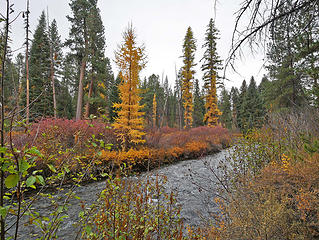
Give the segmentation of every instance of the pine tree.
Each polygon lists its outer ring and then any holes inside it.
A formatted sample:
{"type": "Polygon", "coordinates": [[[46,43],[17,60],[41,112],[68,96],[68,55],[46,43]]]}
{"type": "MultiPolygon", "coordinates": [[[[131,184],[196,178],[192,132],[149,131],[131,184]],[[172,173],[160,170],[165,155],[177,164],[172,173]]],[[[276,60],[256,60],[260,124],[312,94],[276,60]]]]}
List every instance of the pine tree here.
{"type": "Polygon", "coordinates": [[[238,120],[239,104],[239,91],[236,87],[232,87],[231,90],[231,102],[232,120],[232,130],[234,130],[238,129],[238,120]]]}
{"type": "Polygon", "coordinates": [[[272,109],[272,99],[274,99],[274,93],[277,91],[274,91],[272,82],[269,81],[267,76],[264,75],[258,87],[258,91],[261,98],[264,104],[264,107],[268,109],[272,109]]]}
{"type": "Polygon", "coordinates": [[[174,98],[175,98],[177,103],[176,110],[176,121],[179,128],[180,129],[182,129],[183,125],[182,117],[183,115],[182,96],[182,70],[181,68],[177,74],[177,72],[175,68],[176,76],[174,88],[174,98]]]}
{"type": "Polygon", "coordinates": [[[204,125],[203,124],[203,119],[205,112],[205,105],[204,100],[199,87],[199,83],[198,79],[195,80],[194,89],[194,111],[193,113],[194,121],[193,125],[196,127],[204,125]]]}
{"type": "Polygon", "coordinates": [[[56,119],[57,115],[57,99],[63,98],[65,96],[57,96],[56,89],[57,85],[60,83],[56,81],[57,76],[61,74],[61,64],[63,59],[62,46],[61,38],[58,32],[57,24],[55,19],[54,19],[49,27],[50,53],[50,74],[52,90],[54,118],[55,117],[56,119]]]}
{"type": "Polygon", "coordinates": [[[202,71],[204,72],[203,77],[204,83],[204,87],[206,91],[206,112],[203,121],[209,126],[216,126],[218,123],[218,119],[221,113],[218,108],[217,89],[217,81],[218,77],[217,72],[220,69],[221,61],[217,53],[216,43],[218,34],[218,31],[215,26],[213,19],[211,18],[206,31],[205,38],[205,42],[203,46],[205,49],[204,55],[202,59],[203,63],[201,67],[202,71]]]}
{"type": "MultiPolygon", "coordinates": [[[[144,106],[142,111],[145,113],[145,122],[147,126],[151,127],[153,124],[153,108],[152,101],[153,103],[154,94],[156,94],[157,108],[157,115],[164,115],[165,103],[165,91],[163,87],[160,82],[159,77],[158,75],[152,74],[149,78],[145,78],[140,87],[141,93],[140,95],[141,97],[140,105],[144,106]]],[[[158,119],[158,124],[160,124],[160,119],[158,119]]]]}
{"type": "Polygon", "coordinates": [[[121,72],[120,78],[121,76],[122,81],[119,87],[121,103],[115,104],[114,105],[118,110],[118,117],[113,124],[113,126],[120,141],[121,139],[123,151],[134,145],[146,142],[142,138],[145,133],[143,131],[143,112],[141,112],[143,106],[139,105],[140,99],[138,86],[139,84],[139,72],[145,67],[146,59],[144,52],[145,50],[144,46],[138,47],[136,41],[136,35],[131,24],[123,34],[124,42],[119,47],[115,55],[116,62],[121,72]]]}
{"type": "Polygon", "coordinates": [[[82,117],[83,95],[83,88],[84,84],[87,65],[89,54],[89,18],[91,11],[97,7],[97,0],[71,0],[69,4],[72,12],[72,16],[66,16],[71,25],[71,29],[69,31],[69,37],[66,42],[66,46],[70,48],[72,54],[76,59],[79,69],[79,78],[77,90],[76,116],[76,120],[80,120],[82,117]]]}
{"type": "Polygon", "coordinates": [[[194,63],[195,55],[196,48],[195,41],[191,27],[188,27],[186,35],[184,39],[183,50],[183,61],[184,65],[182,68],[182,95],[184,111],[184,124],[185,122],[184,128],[188,128],[192,127],[193,119],[192,112],[193,114],[193,98],[192,94],[193,84],[192,80],[193,81],[195,70],[193,69],[196,64],[194,63]]]}
{"type": "Polygon", "coordinates": [[[90,64],[90,69],[88,78],[90,79],[88,83],[88,91],[86,95],[85,118],[88,118],[90,114],[98,114],[99,110],[99,106],[103,108],[102,112],[107,113],[108,109],[106,108],[106,104],[102,104],[107,102],[108,94],[106,94],[107,88],[109,84],[109,78],[112,71],[110,66],[109,59],[105,57],[104,53],[105,51],[105,38],[104,34],[105,30],[102,22],[100,14],[100,10],[95,6],[91,10],[89,14],[87,23],[88,27],[88,61],[90,64]],[[91,105],[93,107],[90,109],[91,105]]]}
{"type": "Polygon", "coordinates": [[[246,133],[249,129],[261,127],[263,124],[265,113],[264,105],[260,96],[257,89],[256,83],[253,76],[251,79],[241,107],[241,124],[242,122],[241,129],[246,133]]]}
{"type": "Polygon", "coordinates": [[[12,60],[11,48],[8,45],[7,50],[7,54],[5,66],[5,70],[4,72],[6,73],[4,77],[4,98],[5,112],[12,112],[18,106],[19,100],[19,90],[20,86],[19,81],[20,76],[19,75],[19,70],[12,60]]]}
{"type": "Polygon", "coordinates": [[[240,130],[244,129],[243,109],[243,105],[245,98],[247,90],[247,85],[245,80],[243,80],[242,84],[239,91],[237,106],[237,125],[240,130]]]}
{"type": "Polygon", "coordinates": [[[72,54],[68,53],[64,58],[62,62],[61,82],[57,88],[57,97],[58,95],[57,101],[58,115],[59,117],[74,118],[75,114],[76,104],[76,97],[77,83],[76,79],[78,79],[78,63],[76,58],[72,54]]]}
{"type": "Polygon", "coordinates": [[[32,44],[30,50],[29,70],[30,84],[30,103],[32,103],[30,110],[31,118],[36,118],[42,116],[53,116],[52,88],[50,80],[50,45],[47,26],[46,21],[46,17],[44,11],[43,11],[39,19],[39,22],[34,33],[33,38],[32,44]]]}
{"type": "Polygon", "coordinates": [[[177,114],[178,100],[175,96],[173,91],[170,87],[169,89],[167,105],[168,107],[168,126],[170,127],[174,127],[178,126],[176,121],[177,117],[177,114]]]}
{"type": "Polygon", "coordinates": [[[117,117],[118,119],[117,109],[113,106],[116,104],[120,103],[119,88],[119,86],[121,82],[120,74],[115,78],[117,79],[111,79],[109,87],[109,96],[108,100],[109,118],[111,123],[113,123],[114,122],[117,117]]]}
{"type": "MultiPolygon", "coordinates": [[[[302,10],[297,15],[296,13],[283,17],[272,23],[270,34],[272,41],[269,42],[267,55],[269,63],[267,67],[271,81],[272,95],[271,104],[278,109],[293,108],[303,106],[307,103],[306,95],[309,88],[317,84],[318,74],[318,65],[314,64],[317,60],[318,51],[319,33],[314,29],[318,29],[318,23],[315,19],[317,15],[317,10],[313,9],[302,10]]],[[[277,9],[278,13],[282,13],[293,6],[291,1],[283,1],[277,9]]]]}
{"type": "Polygon", "coordinates": [[[230,96],[228,92],[224,87],[221,93],[221,96],[219,106],[219,110],[220,108],[222,115],[221,113],[220,119],[224,127],[231,129],[232,127],[232,114],[231,107],[230,96]]]}
{"type": "Polygon", "coordinates": [[[111,111],[109,103],[110,102],[109,98],[111,93],[111,85],[114,81],[114,76],[109,58],[105,57],[103,57],[100,62],[97,66],[96,77],[96,81],[95,88],[93,88],[93,93],[91,97],[90,103],[92,103],[92,105],[90,109],[90,113],[93,114],[97,114],[101,113],[108,117],[110,117],[110,111],[111,111]]]}

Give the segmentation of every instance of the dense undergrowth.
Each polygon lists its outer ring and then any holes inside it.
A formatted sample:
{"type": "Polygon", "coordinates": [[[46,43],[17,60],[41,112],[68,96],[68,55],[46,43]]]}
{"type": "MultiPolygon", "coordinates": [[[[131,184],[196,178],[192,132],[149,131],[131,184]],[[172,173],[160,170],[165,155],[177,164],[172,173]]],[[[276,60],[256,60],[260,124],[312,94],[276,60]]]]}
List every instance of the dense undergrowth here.
{"type": "Polygon", "coordinates": [[[196,158],[201,156],[220,151],[223,148],[229,146],[231,140],[230,133],[225,129],[219,126],[214,128],[204,127],[200,127],[187,130],[181,130],[165,127],[161,129],[147,131],[145,144],[136,146],[126,151],[122,151],[120,142],[117,140],[114,131],[106,123],[101,120],[85,120],[77,121],[62,119],[44,119],[32,125],[28,131],[18,131],[14,132],[13,143],[18,149],[34,147],[40,151],[41,155],[37,157],[34,169],[43,169],[43,173],[47,178],[55,172],[59,172],[62,168],[66,174],[63,176],[65,180],[76,179],[84,175],[89,179],[99,177],[114,171],[124,164],[132,170],[139,172],[148,170],[184,159],[196,158]]]}
{"type": "Polygon", "coordinates": [[[221,181],[220,196],[216,201],[220,207],[221,213],[215,216],[216,223],[205,228],[193,229],[193,234],[202,240],[204,236],[208,239],[319,239],[319,116],[318,112],[289,113],[269,116],[268,124],[261,129],[252,131],[240,140],[231,152],[230,158],[220,163],[220,177],[221,181]]]}

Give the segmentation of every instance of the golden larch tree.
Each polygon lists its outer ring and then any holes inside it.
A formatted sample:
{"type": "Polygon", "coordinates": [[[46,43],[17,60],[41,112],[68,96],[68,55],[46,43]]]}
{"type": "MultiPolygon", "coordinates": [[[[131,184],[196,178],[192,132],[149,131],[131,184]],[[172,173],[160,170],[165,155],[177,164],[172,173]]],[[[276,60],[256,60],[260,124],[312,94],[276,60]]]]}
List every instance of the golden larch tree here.
{"type": "Polygon", "coordinates": [[[193,114],[193,93],[192,95],[193,84],[192,80],[193,80],[195,72],[193,68],[196,64],[194,63],[196,47],[195,43],[196,41],[193,36],[193,33],[191,27],[188,27],[186,35],[184,39],[183,50],[183,57],[182,55],[184,66],[183,64],[182,71],[182,97],[184,109],[184,124],[185,122],[184,128],[188,128],[192,127],[193,119],[192,112],[193,114]]]}
{"type": "Polygon", "coordinates": [[[216,43],[218,32],[215,26],[213,19],[211,18],[206,31],[205,38],[205,42],[203,46],[205,49],[204,55],[202,59],[203,63],[201,67],[202,71],[204,72],[203,76],[205,92],[206,92],[206,101],[205,105],[206,111],[203,121],[210,127],[218,125],[218,120],[221,113],[218,107],[217,91],[216,87],[217,83],[217,70],[220,69],[221,61],[218,56],[216,47],[216,43]]]}
{"type": "Polygon", "coordinates": [[[206,96],[206,101],[205,105],[206,111],[203,121],[210,127],[219,125],[218,124],[218,120],[220,115],[222,114],[218,108],[218,103],[217,105],[218,99],[217,100],[216,81],[216,75],[212,75],[211,80],[210,89],[209,87],[208,92],[206,96]]]}
{"type": "Polygon", "coordinates": [[[142,107],[139,103],[140,99],[138,86],[139,82],[139,72],[145,67],[146,61],[145,50],[144,46],[137,46],[136,39],[136,35],[132,25],[130,25],[123,34],[124,42],[118,46],[118,49],[115,53],[115,61],[119,68],[121,81],[119,87],[120,103],[115,103],[113,107],[117,109],[118,118],[115,119],[113,126],[118,137],[122,143],[122,149],[126,150],[131,147],[140,143],[144,143],[143,136],[145,134],[143,131],[144,125],[143,112],[141,112],[142,107]]]}

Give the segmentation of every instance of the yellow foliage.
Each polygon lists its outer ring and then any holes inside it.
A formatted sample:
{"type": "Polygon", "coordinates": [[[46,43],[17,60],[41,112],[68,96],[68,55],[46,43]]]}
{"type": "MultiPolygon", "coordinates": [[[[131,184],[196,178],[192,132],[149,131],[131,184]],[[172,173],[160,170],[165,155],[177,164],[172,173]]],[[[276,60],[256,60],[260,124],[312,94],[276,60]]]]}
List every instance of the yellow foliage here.
{"type": "Polygon", "coordinates": [[[159,149],[147,148],[135,149],[131,148],[126,151],[116,151],[102,150],[101,157],[101,164],[108,162],[112,162],[118,165],[125,163],[131,166],[138,164],[149,164],[150,162],[152,166],[162,165],[160,163],[169,163],[178,160],[184,156],[193,157],[201,156],[205,152],[207,151],[208,145],[204,142],[199,142],[194,141],[186,143],[183,147],[174,146],[168,149],[159,149]]]}
{"type": "Polygon", "coordinates": [[[138,150],[132,148],[127,151],[102,151],[101,158],[105,161],[113,161],[118,165],[124,162],[131,165],[135,165],[137,163],[141,163],[144,159],[144,161],[148,159],[152,156],[151,150],[147,148],[143,148],[138,150]]]}
{"type": "Polygon", "coordinates": [[[184,65],[182,68],[182,95],[184,110],[184,116],[185,128],[189,128],[192,127],[193,119],[192,112],[193,114],[193,101],[192,90],[193,86],[192,79],[193,81],[195,70],[194,72],[193,67],[197,64],[194,64],[194,54],[196,49],[195,40],[193,37],[193,33],[191,28],[189,27],[186,34],[184,41],[183,50],[183,61],[184,65]]]}
{"type": "Polygon", "coordinates": [[[105,89],[106,89],[104,82],[99,82],[98,85],[98,87],[105,89]]]}
{"type": "Polygon", "coordinates": [[[136,36],[133,27],[129,26],[127,30],[123,33],[124,42],[115,53],[116,63],[121,71],[120,76],[122,80],[119,88],[121,103],[115,103],[114,106],[117,110],[118,116],[115,120],[113,126],[116,131],[117,136],[121,141],[123,150],[127,150],[130,146],[146,142],[142,138],[145,134],[143,131],[144,125],[143,112],[140,110],[144,107],[139,104],[140,100],[138,85],[139,83],[139,73],[145,66],[145,62],[144,47],[136,47],[136,36]]]}
{"type": "Polygon", "coordinates": [[[217,101],[218,101],[217,97],[216,88],[216,73],[212,76],[210,85],[206,86],[207,92],[205,107],[206,107],[206,113],[205,113],[203,121],[210,127],[217,126],[218,124],[218,120],[220,115],[222,114],[218,108],[217,101]]]}
{"type": "Polygon", "coordinates": [[[189,151],[195,153],[199,153],[203,152],[208,148],[208,144],[206,142],[198,141],[190,141],[192,142],[188,142],[185,144],[185,148],[189,151]]]}
{"type": "Polygon", "coordinates": [[[286,172],[287,172],[291,164],[291,160],[287,155],[283,154],[282,155],[282,159],[281,157],[282,163],[282,164],[281,168],[286,172]]]}
{"type": "Polygon", "coordinates": [[[178,158],[184,153],[184,149],[180,147],[173,147],[167,150],[167,155],[170,156],[177,158],[178,158]]]}

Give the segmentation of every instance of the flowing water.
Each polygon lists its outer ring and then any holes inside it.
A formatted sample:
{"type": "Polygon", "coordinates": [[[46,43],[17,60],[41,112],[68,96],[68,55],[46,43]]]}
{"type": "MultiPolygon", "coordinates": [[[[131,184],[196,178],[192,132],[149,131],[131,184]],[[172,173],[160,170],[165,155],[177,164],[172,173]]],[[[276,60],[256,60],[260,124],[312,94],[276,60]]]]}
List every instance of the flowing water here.
{"type": "MultiPolygon", "coordinates": [[[[218,162],[224,159],[228,154],[227,149],[220,152],[200,159],[182,161],[178,163],[157,169],[150,172],[142,174],[139,178],[144,178],[148,175],[154,177],[157,175],[167,175],[167,180],[165,187],[165,191],[170,192],[172,189],[177,195],[177,201],[181,208],[181,216],[184,220],[184,224],[195,225],[199,225],[203,219],[210,218],[211,214],[218,212],[218,208],[215,203],[214,199],[216,195],[217,180],[213,173],[212,168],[216,171],[218,162]]],[[[68,211],[69,218],[65,219],[58,232],[58,239],[76,239],[78,230],[74,224],[78,222],[78,215],[81,210],[81,202],[89,205],[93,203],[105,186],[105,182],[101,181],[88,184],[75,189],[76,195],[80,197],[80,200],[76,199],[71,199],[68,211]]],[[[22,220],[21,228],[19,232],[19,239],[35,239],[32,234],[36,234],[39,229],[30,226],[26,227],[23,226],[23,221],[27,221],[26,218],[22,220]]],[[[53,210],[51,205],[50,207],[50,202],[44,199],[36,202],[33,206],[40,214],[45,214],[53,210]]],[[[9,231],[12,235],[13,228],[9,231]]]]}

